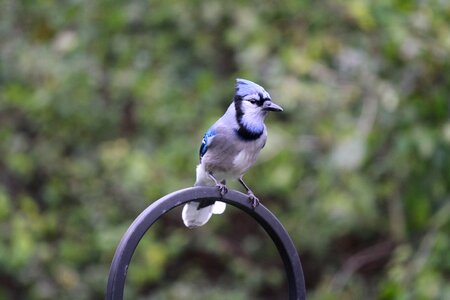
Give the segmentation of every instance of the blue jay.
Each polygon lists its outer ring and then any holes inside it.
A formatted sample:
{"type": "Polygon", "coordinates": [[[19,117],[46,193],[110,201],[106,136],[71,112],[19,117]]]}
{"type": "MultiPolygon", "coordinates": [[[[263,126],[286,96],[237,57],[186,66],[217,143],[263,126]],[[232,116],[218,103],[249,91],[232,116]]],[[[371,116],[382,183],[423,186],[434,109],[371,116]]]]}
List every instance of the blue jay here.
{"type": "MultiPolygon", "coordinates": [[[[246,190],[250,201],[254,209],[259,204],[259,200],[245,183],[242,177],[256,161],[260,151],[264,147],[267,137],[267,131],[264,121],[268,111],[278,112],[283,110],[280,106],[272,102],[269,94],[264,88],[253,82],[243,79],[236,79],[236,91],[232,102],[223,116],[210,127],[204,136],[199,151],[200,162],[196,169],[196,179],[195,186],[216,186],[222,196],[227,192],[226,179],[237,179],[246,190]]],[[[213,214],[220,214],[224,212],[226,204],[222,202],[202,201],[204,202],[190,202],[185,205],[182,212],[182,218],[186,227],[193,228],[204,225],[213,214]]]]}

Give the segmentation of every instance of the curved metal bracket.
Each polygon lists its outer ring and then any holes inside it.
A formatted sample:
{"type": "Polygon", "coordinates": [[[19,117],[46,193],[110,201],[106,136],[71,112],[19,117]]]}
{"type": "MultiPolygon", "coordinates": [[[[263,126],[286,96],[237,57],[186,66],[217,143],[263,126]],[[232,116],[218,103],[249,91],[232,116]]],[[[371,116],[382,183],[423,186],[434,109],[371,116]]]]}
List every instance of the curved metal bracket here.
{"type": "Polygon", "coordinates": [[[122,238],[116,250],[111,266],[108,280],[106,300],[122,300],[123,296],[125,281],[129,264],[137,246],[143,236],[150,227],[163,215],[172,209],[178,206],[191,201],[198,201],[210,199],[222,201],[232,205],[244,211],[256,220],[265,230],[269,235],[275,244],[283,261],[287,276],[289,291],[289,299],[294,300],[302,300],[306,299],[306,295],[303,271],[297,251],[290,237],[278,219],[264,206],[260,205],[253,209],[248,200],[248,196],[242,193],[236,191],[230,190],[221,198],[217,188],[213,187],[193,187],[171,193],[154,202],[143,211],[135,220],[128,229],[122,238]]]}

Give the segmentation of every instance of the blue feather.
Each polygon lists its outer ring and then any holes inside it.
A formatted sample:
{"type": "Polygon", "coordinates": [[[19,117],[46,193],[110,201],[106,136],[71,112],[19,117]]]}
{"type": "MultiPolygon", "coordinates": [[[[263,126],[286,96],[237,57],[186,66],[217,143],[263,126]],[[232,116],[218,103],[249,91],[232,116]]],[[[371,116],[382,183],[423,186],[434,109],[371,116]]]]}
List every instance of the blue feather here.
{"type": "Polygon", "coordinates": [[[246,96],[253,95],[257,96],[262,95],[264,99],[265,98],[269,98],[270,100],[270,95],[266,92],[264,88],[257,84],[251,81],[245,79],[237,78],[235,87],[236,89],[236,95],[242,97],[242,98],[246,96]]]}
{"type": "Polygon", "coordinates": [[[212,139],[215,135],[216,133],[214,129],[215,128],[210,128],[205,134],[203,137],[201,146],[200,147],[199,154],[200,162],[202,158],[207,151],[208,147],[210,144],[212,139]]]}

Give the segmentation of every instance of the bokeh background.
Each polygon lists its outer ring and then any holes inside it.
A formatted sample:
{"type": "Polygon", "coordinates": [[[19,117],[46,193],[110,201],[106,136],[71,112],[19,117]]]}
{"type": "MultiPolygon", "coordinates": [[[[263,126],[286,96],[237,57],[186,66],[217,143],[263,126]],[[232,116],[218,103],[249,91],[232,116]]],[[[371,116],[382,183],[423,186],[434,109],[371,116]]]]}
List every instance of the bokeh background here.
{"type": "MultiPolygon", "coordinates": [[[[245,176],[248,183],[268,208],[277,215],[293,238],[303,263],[309,299],[450,299],[450,2],[437,0],[196,1],[42,0],[31,1],[1,0],[0,11],[0,299],[103,299],[109,266],[119,240],[134,218],[149,204],[168,193],[193,185],[200,142],[204,132],[224,111],[233,97],[235,77],[247,78],[263,85],[286,111],[268,116],[269,139],[257,165],[245,176]]],[[[265,232],[239,210],[231,208],[198,230],[188,230],[182,226],[179,208],[169,213],[144,237],[129,269],[126,290],[126,299],[286,299],[286,281],[281,260],[265,232]]]]}

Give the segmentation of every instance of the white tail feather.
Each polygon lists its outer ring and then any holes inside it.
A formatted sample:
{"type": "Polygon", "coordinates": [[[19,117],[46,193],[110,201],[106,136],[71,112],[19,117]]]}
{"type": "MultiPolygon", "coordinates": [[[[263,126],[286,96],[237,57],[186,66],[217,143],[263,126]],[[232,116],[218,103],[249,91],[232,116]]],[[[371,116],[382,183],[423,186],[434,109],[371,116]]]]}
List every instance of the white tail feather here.
{"type": "Polygon", "coordinates": [[[213,214],[221,214],[225,211],[226,205],[226,203],[218,201],[216,201],[213,206],[212,211],[213,214]]]}
{"type": "Polygon", "coordinates": [[[212,215],[213,205],[208,206],[197,210],[199,202],[189,202],[183,207],[182,216],[183,221],[185,226],[189,228],[193,228],[201,226],[205,224],[209,220],[212,215]]]}
{"type": "MultiPolygon", "coordinates": [[[[190,202],[185,205],[182,212],[182,218],[185,226],[189,228],[193,228],[201,226],[207,223],[213,214],[221,214],[225,211],[226,203],[217,201],[213,204],[197,210],[199,202],[190,202]]],[[[196,169],[196,179],[195,186],[214,186],[214,183],[208,175],[204,168],[202,164],[199,164],[196,169]]]]}

